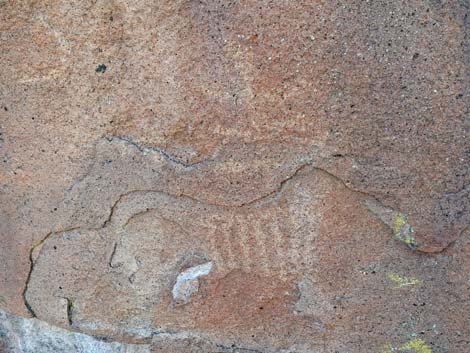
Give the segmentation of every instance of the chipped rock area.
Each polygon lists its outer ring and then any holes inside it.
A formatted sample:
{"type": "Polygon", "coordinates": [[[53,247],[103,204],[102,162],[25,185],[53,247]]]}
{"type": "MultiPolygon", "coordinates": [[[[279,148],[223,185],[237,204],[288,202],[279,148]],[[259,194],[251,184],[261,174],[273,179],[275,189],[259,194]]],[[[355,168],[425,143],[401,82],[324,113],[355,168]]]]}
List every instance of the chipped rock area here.
{"type": "Polygon", "coordinates": [[[173,300],[176,305],[180,305],[187,304],[191,298],[194,293],[198,291],[199,287],[199,282],[198,277],[208,275],[212,269],[212,262],[207,262],[207,263],[200,265],[195,266],[188,269],[179,274],[173,287],[172,292],[173,300]]]}
{"type": "Polygon", "coordinates": [[[0,353],[51,352],[383,353],[400,352],[437,353],[470,352],[470,167],[470,5],[465,1],[406,0],[344,1],[92,0],[0,1],[0,263],[0,353]]]}

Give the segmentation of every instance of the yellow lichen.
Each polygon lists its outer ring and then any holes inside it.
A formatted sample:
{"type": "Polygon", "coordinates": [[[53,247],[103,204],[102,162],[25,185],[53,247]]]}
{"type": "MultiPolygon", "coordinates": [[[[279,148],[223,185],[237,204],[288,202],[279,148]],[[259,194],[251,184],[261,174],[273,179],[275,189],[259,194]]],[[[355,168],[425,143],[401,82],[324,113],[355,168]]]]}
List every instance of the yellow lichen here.
{"type": "Polygon", "coordinates": [[[402,214],[398,213],[395,215],[394,224],[394,232],[396,236],[400,235],[402,227],[406,225],[407,222],[405,217],[402,214]]]}
{"type": "Polygon", "coordinates": [[[393,348],[391,344],[389,343],[388,343],[384,345],[381,350],[381,353],[393,353],[393,348]]]}
{"type": "Polygon", "coordinates": [[[394,234],[395,236],[406,244],[410,246],[416,246],[416,241],[413,235],[414,230],[408,222],[407,217],[400,213],[396,213],[394,220],[393,226],[394,234]]]}
{"type": "Polygon", "coordinates": [[[423,339],[414,339],[406,344],[400,348],[399,347],[399,351],[405,351],[410,350],[414,351],[418,353],[432,353],[431,349],[426,343],[423,339]]]}
{"type": "Polygon", "coordinates": [[[412,285],[419,285],[423,283],[422,281],[416,278],[410,277],[406,277],[398,275],[399,274],[389,273],[388,278],[396,284],[393,288],[401,288],[412,285]]]}
{"type": "Polygon", "coordinates": [[[418,353],[432,353],[431,349],[426,343],[423,339],[417,338],[419,339],[414,339],[408,342],[404,345],[398,348],[399,347],[394,347],[389,343],[385,344],[382,348],[380,353],[392,353],[396,352],[411,353],[411,352],[418,353]]]}

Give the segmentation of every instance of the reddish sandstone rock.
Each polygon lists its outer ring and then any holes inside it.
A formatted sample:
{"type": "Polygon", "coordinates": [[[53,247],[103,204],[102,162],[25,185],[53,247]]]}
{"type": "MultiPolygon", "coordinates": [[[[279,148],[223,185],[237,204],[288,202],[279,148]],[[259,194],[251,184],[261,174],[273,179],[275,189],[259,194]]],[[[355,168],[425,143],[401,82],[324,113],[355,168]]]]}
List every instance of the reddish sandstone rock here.
{"type": "MultiPolygon", "coordinates": [[[[120,342],[141,344],[157,352],[379,352],[414,350],[438,352],[466,352],[469,340],[468,294],[469,150],[468,6],[462,1],[239,1],[42,1],[0,3],[1,56],[0,85],[0,307],[16,315],[34,316],[51,324],[120,342]]],[[[17,325],[37,325],[8,315],[4,319],[17,325]]],[[[10,349],[11,340],[3,342],[0,334],[0,349],[10,349]]]]}

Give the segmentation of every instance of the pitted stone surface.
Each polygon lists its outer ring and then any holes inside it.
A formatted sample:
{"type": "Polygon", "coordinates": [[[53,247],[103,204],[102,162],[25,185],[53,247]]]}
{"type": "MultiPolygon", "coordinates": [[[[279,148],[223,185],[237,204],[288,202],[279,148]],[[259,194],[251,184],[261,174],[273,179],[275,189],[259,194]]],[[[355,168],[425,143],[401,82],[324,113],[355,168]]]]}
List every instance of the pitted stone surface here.
{"type": "MultiPolygon", "coordinates": [[[[405,0],[381,1],[329,1],[107,0],[87,1],[0,1],[0,307],[15,315],[33,317],[65,329],[127,344],[149,344],[151,352],[252,352],[385,353],[410,350],[427,353],[470,351],[469,280],[469,174],[470,88],[469,5],[464,1],[405,0]],[[210,272],[194,270],[211,263],[210,272]]],[[[9,337],[0,336],[0,350],[16,353],[9,337]]],[[[6,322],[23,322],[21,318],[5,314],[6,322]]],[[[57,328],[41,325],[42,335],[57,328]]]]}

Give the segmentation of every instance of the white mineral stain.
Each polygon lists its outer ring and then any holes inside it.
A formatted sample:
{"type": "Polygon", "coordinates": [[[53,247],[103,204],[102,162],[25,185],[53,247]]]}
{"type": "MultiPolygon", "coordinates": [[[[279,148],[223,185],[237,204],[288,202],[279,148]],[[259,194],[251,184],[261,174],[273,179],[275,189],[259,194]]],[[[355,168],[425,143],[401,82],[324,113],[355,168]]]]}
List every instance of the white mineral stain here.
{"type": "Polygon", "coordinates": [[[172,292],[173,299],[176,305],[180,305],[187,304],[193,294],[197,292],[199,287],[199,283],[198,279],[199,277],[208,275],[211,272],[213,264],[212,261],[206,263],[189,268],[179,274],[173,287],[172,292]]]}

